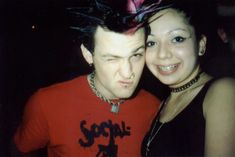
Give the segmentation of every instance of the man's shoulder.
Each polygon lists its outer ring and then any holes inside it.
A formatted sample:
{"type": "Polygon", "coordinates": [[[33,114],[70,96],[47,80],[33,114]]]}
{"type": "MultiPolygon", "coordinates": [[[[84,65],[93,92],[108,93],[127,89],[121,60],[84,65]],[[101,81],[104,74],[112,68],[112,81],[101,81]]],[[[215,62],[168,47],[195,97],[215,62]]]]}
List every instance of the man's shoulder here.
{"type": "Polygon", "coordinates": [[[134,99],[129,100],[134,104],[135,104],[137,110],[137,108],[138,108],[142,110],[143,111],[144,111],[150,115],[155,115],[155,113],[159,107],[160,105],[160,101],[161,103],[160,99],[148,91],[147,91],[143,89],[141,89],[134,98],[134,99]]]}
{"type": "Polygon", "coordinates": [[[33,97],[48,97],[55,96],[57,97],[61,95],[67,95],[73,93],[82,89],[86,88],[87,84],[86,80],[86,76],[84,75],[80,76],[79,76],[70,80],[69,80],[62,82],[53,84],[49,86],[45,87],[39,89],[35,92],[33,97]]]}
{"type": "Polygon", "coordinates": [[[152,97],[157,98],[154,94],[144,89],[140,89],[139,91],[139,95],[147,97],[152,97]]]}
{"type": "Polygon", "coordinates": [[[87,91],[89,90],[87,81],[86,80],[86,76],[80,76],[73,79],[59,83],[54,84],[47,87],[42,88],[36,91],[28,100],[26,104],[26,110],[31,112],[32,111],[42,110],[46,115],[48,115],[52,112],[54,112],[58,114],[60,114],[60,110],[62,113],[64,109],[75,105],[72,104],[76,104],[78,99],[82,98],[88,93],[87,91]]]}
{"type": "Polygon", "coordinates": [[[143,101],[149,101],[150,102],[151,101],[160,103],[160,99],[156,96],[150,92],[144,89],[141,89],[136,96],[138,98],[142,100],[143,101]]]}
{"type": "Polygon", "coordinates": [[[65,81],[53,84],[49,86],[41,88],[40,90],[43,91],[50,91],[65,90],[71,88],[77,88],[75,87],[79,88],[81,84],[82,85],[86,83],[86,76],[84,75],[81,76],[79,76],[75,78],[65,81]],[[79,87],[77,86],[78,84],[79,86],[79,87]]]}

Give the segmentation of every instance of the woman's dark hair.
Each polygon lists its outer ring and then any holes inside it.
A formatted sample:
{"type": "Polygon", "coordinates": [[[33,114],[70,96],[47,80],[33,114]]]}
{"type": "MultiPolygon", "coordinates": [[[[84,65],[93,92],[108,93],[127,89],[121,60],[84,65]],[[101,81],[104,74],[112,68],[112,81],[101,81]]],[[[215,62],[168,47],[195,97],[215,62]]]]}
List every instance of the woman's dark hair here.
{"type": "MultiPolygon", "coordinates": [[[[189,24],[193,26],[195,30],[195,35],[198,42],[204,34],[207,38],[207,46],[206,51],[207,51],[204,56],[199,58],[200,63],[202,67],[202,69],[204,65],[207,60],[218,52],[218,44],[223,43],[221,43],[217,34],[217,23],[216,4],[211,0],[163,0],[159,7],[163,8],[172,8],[184,13],[185,16],[188,20],[189,24]]],[[[151,16],[153,15],[148,15],[151,16]]]]}
{"type": "MultiPolygon", "coordinates": [[[[171,8],[173,8],[183,12],[188,20],[189,24],[193,26],[195,30],[196,36],[196,37],[199,41],[201,39],[201,35],[207,35],[211,33],[215,33],[216,27],[217,16],[216,15],[216,8],[215,3],[209,0],[172,0],[171,8]],[[211,29],[215,28],[214,29],[214,30],[211,29]]],[[[168,0],[166,0],[167,3],[168,0]]]]}

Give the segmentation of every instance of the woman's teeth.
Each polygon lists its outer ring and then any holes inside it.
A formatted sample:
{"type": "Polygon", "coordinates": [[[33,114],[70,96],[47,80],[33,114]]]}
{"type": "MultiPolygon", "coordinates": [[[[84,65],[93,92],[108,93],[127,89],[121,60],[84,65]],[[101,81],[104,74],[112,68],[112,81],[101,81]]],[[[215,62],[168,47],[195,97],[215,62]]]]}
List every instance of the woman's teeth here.
{"type": "Polygon", "coordinates": [[[174,65],[164,66],[158,66],[158,68],[162,71],[170,71],[174,69],[174,67],[175,69],[177,65],[175,63],[174,65]]]}

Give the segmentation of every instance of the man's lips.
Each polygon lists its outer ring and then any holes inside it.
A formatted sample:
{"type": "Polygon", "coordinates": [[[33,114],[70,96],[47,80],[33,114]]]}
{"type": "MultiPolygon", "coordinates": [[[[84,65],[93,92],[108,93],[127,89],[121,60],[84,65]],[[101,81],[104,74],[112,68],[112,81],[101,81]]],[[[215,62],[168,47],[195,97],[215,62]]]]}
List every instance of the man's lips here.
{"type": "Polygon", "coordinates": [[[119,80],[121,81],[117,81],[123,86],[131,86],[133,83],[133,81],[127,81],[119,80]]]}

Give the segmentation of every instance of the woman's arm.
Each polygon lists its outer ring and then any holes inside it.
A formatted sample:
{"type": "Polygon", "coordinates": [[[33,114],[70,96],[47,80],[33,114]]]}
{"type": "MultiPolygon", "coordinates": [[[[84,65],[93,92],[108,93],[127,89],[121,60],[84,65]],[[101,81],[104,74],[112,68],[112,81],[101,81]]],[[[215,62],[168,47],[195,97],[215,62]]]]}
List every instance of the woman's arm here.
{"type": "Polygon", "coordinates": [[[230,78],[224,78],[215,81],[208,91],[203,106],[206,123],[205,144],[205,157],[235,157],[235,80],[230,78]]]}

